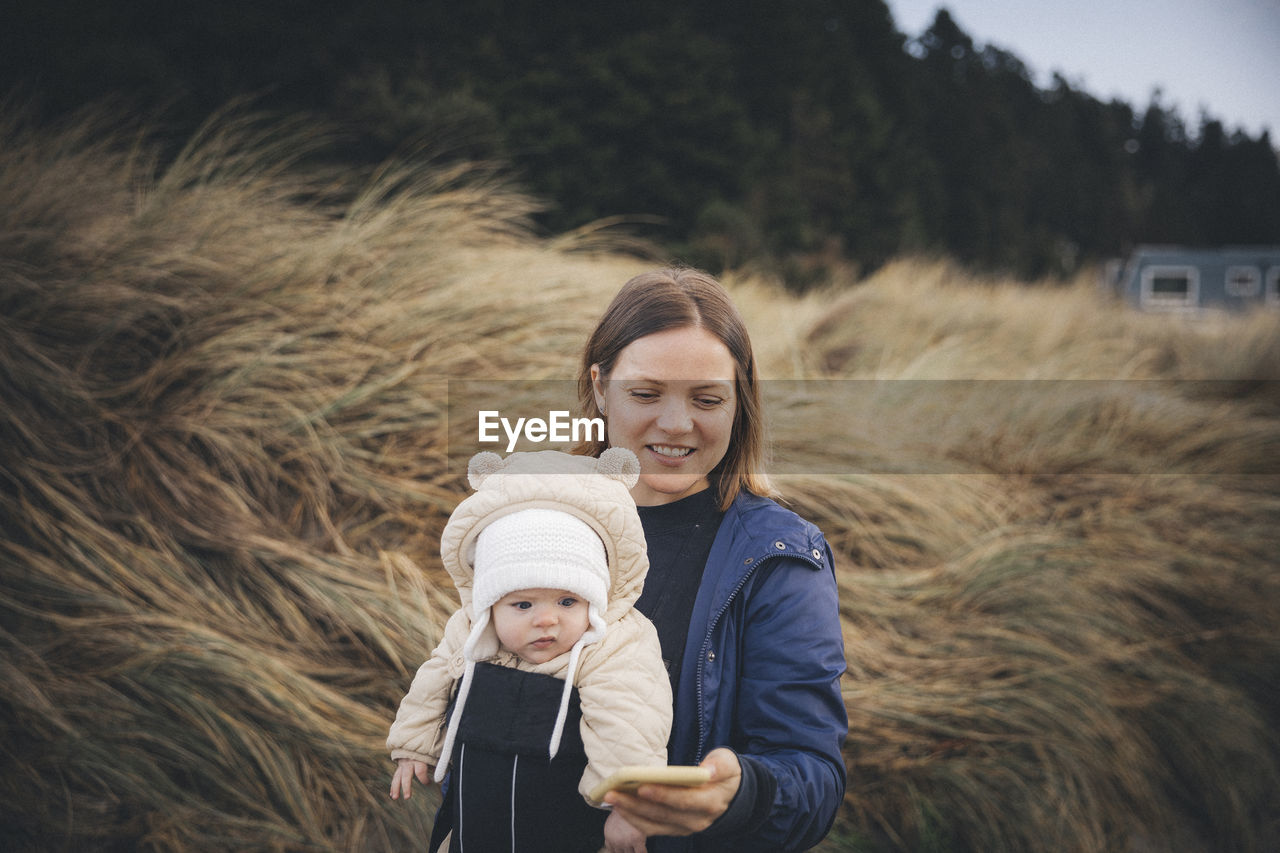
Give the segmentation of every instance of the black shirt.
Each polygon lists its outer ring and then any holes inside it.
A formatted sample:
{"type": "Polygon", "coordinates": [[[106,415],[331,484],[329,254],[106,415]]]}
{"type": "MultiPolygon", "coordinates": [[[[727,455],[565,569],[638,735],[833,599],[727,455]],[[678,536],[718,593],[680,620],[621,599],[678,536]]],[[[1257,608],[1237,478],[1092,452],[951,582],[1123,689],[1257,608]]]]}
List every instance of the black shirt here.
{"type": "Polygon", "coordinates": [[[692,611],[708,556],[724,514],[718,507],[714,488],[709,488],[668,504],[637,507],[645,535],[650,566],[642,593],[636,604],[637,608],[654,623],[659,636],[663,657],[674,691],[678,685],[681,665],[692,611]]]}

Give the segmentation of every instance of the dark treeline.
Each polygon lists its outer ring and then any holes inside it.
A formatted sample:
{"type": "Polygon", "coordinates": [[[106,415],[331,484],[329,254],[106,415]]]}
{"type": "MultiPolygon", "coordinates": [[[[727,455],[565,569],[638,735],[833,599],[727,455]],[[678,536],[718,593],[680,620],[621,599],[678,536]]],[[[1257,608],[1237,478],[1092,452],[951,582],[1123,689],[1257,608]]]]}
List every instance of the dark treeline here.
{"type": "Polygon", "coordinates": [[[609,216],[657,217],[651,234],[694,263],[715,268],[752,261],[785,264],[793,281],[820,274],[826,262],[847,259],[867,270],[900,253],[946,254],[976,268],[1031,277],[1071,273],[1087,262],[1118,254],[1140,241],[1207,245],[1280,242],[1280,166],[1273,144],[1202,115],[1193,129],[1157,96],[1145,107],[1099,100],[1062,79],[1040,89],[1016,55],[975,44],[943,10],[918,41],[900,34],[882,0],[713,0],[687,4],[642,0],[623,3],[385,0],[374,3],[297,0],[111,4],[47,0],[13,11],[0,42],[2,80],[49,119],[112,94],[134,112],[159,109],[179,137],[238,94],[252,93],[257,105],[283,111],[306,110],[348,132],[339,155],[356,165],[399,156],[496,158],[511,164],[527,187],[549,203],[541,225],[558,232],[609,216]]]}

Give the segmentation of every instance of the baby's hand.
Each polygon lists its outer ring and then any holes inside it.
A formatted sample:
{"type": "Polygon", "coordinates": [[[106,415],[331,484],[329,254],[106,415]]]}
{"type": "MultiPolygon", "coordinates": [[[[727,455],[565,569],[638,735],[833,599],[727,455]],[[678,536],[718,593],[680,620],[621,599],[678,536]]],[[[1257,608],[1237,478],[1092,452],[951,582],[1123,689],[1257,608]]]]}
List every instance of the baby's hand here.
{"type": "Polygon", "coordinates": [[[423,785],[430,784],[433,768],[424,762],[414,759],[402,758],[397,760],[397,767],[391,783],[390,795],[391,799],[399,799],[402,793],[404,799],[408,800],[411,796],[412,783],[415,775],[423,785]]]}
{"type": "Polygon", "coordinates": [[[647,850],[644,834],[629,823],[618,813],[614,812],[609,815],[604,826],[605,846],[606,853],[643,853],[647,850]]]}

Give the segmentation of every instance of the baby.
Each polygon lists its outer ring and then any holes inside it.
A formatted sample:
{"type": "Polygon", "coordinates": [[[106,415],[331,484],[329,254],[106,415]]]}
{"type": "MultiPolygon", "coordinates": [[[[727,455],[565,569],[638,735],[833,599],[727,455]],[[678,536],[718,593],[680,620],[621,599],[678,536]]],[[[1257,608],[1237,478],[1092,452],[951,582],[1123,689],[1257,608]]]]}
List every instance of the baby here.
{"type": "Polygon", "coordinates": [[[597,459],[554,452],[476,455],[468,468],[475,493],[460,503],[442,533],[441,556],[459,591],[462,606],[447,623],[444,639],[417,673],[386,741],[397,764],[390,796],[409,798],[413,779],[445,781],[444,798],[428,850],[437,851],[448,836],[451,849],[596,851],[605,841],[636,840],[637,831],[590,800],[588,792],[613,771],[627,765],[664,765],[671,722],[671,691],[654,626],[634,608],[648,567],[643,531],[629,489],[638,479],[639,465],[631,451],[613,447],[597,459]]]}

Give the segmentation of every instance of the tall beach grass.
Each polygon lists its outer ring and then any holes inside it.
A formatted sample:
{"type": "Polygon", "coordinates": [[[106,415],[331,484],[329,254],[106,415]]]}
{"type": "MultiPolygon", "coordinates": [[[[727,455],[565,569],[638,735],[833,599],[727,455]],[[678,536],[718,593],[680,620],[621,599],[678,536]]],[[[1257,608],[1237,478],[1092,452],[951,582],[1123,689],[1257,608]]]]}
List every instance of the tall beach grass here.
{"type": "MultiPolygon", "coordinates": [[[[420,846],[430,829],[433,798],[389,802],[385,731],[415,668],[433,646],[456,598],[438,562],[437,534],[467,486],[449,456],[448,381],[456,379],[569,379],[592,322],[623,280],[651,264],[608,229],[542,238],[528,224],[537,206],[490,165],[393,166],[355,179],[308,165],[320,141],[304,125],[232,112],[218,116],[174,158],[160,159],[142,134],[118,133],[99,115],[50,131],[0,117],[0,780],[0,844],[7,849],[388,850],[420,846]]],[[[1280,579],[1279,318],[1274,314],[1194,319],[1137,315],[1103,299],[1089,282],[1031,288],[972,278],[939,261],[901,260],[855,286],[794,296],[762,275],[727,274],[770,380],[794,382],[772,413],[780,489],[793,507],[822,526],[836,549],[848,657],[849,793],[827,850],[1275,850],[1280,809],[1280,579]],[[853,408],[808,381],[884,383],[853,408]]]]}

